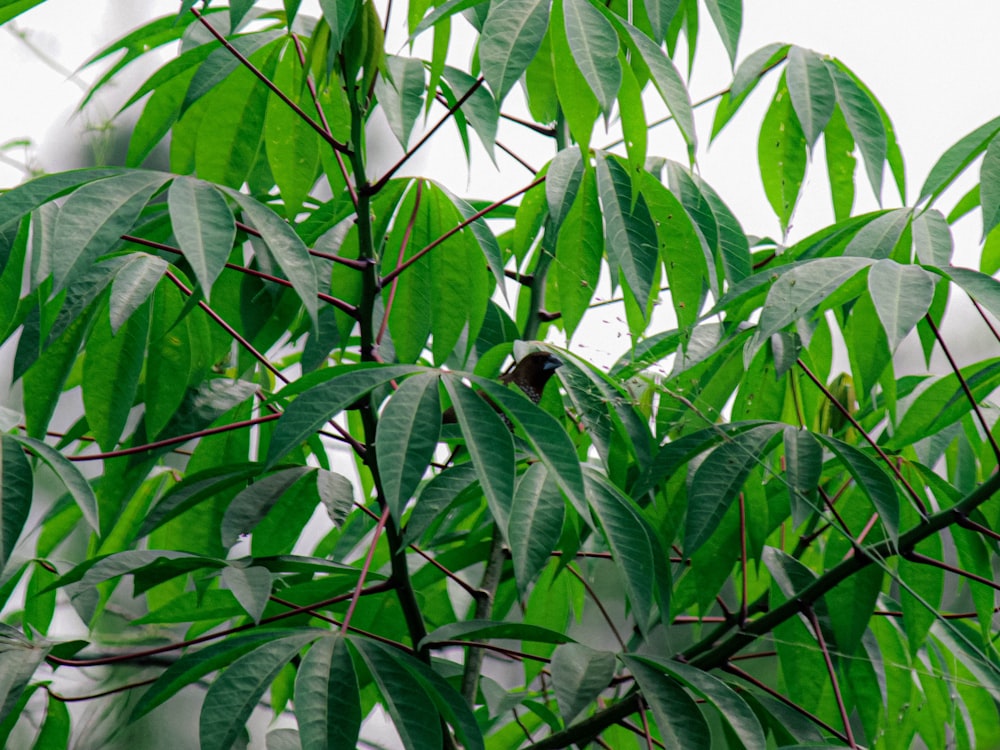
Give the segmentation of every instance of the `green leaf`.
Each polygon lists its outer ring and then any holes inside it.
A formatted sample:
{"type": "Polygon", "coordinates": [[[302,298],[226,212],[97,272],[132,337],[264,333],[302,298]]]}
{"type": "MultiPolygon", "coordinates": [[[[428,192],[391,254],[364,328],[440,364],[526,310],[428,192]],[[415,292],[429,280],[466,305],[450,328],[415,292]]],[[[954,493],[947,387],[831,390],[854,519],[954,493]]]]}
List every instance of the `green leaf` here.
{"type": "Polygon", "coordinates": [[[852,257],[832,257],[815,259],[794,267],[782,274],[773,284],[768,292],[766,301],[761,314],[758,330],[754,338],[753,352],[773,334],[792,322],[809,314],[831,294],[860,271],[873,263],[872,259],[852,257]]]}
{"type": "Polygon", "coordinates": [[[422,686],[396,658],[366,639],[351,637],[351,643],[365,662],[382,697],[384,708],[390,716],[406,750],[425,750],[442,746],[441,724],[437,718],[438,712],[435,705],[422,686]]]}
{"type": "Polygon", "coordinates": [[[797,429],[789,425],[784,428],[783,433],[786,478],[790,499],[791,514],[793,523],[796,527],[802,524],[815,510],[814,498],[822,473],[822,450],[812,433],[804,429],[797,429]]]}
{"type": "MultiPolygon", "coordinates": [[[[112,336],[117,336],[121,328],[150,296],[168,268],[168,263],[161,258],[145,253],[132,253],[115,275],[109,299],[109,313],[112,336]]],[[[145,314],[148,319],[148,310],[145,314]]]]}
{"type": "Polygon", "coordinates": [[[84,519],[93,530],[99,531],[98,509],[96,497],[88,481],[74,464],[57,451],[41,441],[25,436],[11,435],[11,437],[25,446],[51,468],[62,482],[79,507],[84,519]]]}
{"type": "MultiPolygon", "coordinates": [[[[188,651],[159,675],[155,683],[141,695],[131,712],[130,720],[136,720],[164,702],[188,685],[196,683],[205,676],[235,663],[242,656],[256,648],[262,643],[277,643],[288,631],[263,628],[232,636],[198,650],[188,651]]],[[[319,634],[311,634],[314,638],[319,634]]]]}
{"type": "Polygon", "coordinates": [[[877,259],[884,259],[890,256],[900,240],[907,226],[911,216],[910,209],[897,209],[876,217],[861,228],[848,244],[844,251],[845,256],[863,257],[877,259]]]}
{"type": "Polygon", "coordinates": [[[348,514],[354,508],[354,490],[351,481],[346,477],[340,474],[320,468],[317,470],[316,481],[319,498],[327,512],[328,516],[337,528],[343,526],[348,514]]]}
{"type": "Polygon", "coordinates": [[[869,95],[845,72],[832,63],[828,63],[828,68],[832,75],[837,91],[837,101],[848,125],[849,129],[861,152],[872,189],[877,199],[881,202],[881,196],[884,164],[887,156],[887,137],[885,128],[878,108],[869,95]]]}
{"type": "Polygon", "coordinates": [[[126,321],[115,336],[112,332],[109,318],[102,312],[98,315],[85,349],[83,368],[83,401],[88,422],[99,445],[105,451],[112,450],[121,436],[136,397],[139,379],[143,364],[149,330],[149,306],[145,305],[126,321]]]}
{"type": "Polygon", "coordinates": [[[645,9],[650,21],[653,41],[658,44],[662,43],[675,16],[680,7],[681,0],[651,0],[646,5],[645,9]]]}
{"type": "MultiPolygon", "coordinates": [[[[603,223],[600,206],[598,201],[595,175],[593,169],[588,169],[582,174],[583,178],[575,200],[562,221],[556,240],[556,262],[553,269],[559,291],[559,298],[563,322],[568,337],[572,336],[588,309],[599,279],[603,254],[603,223]]],[[[546,182],[547,188],[552,180],[553,161],[546,182]]]]}
{"type": "Polygon", "coordinates": [[[854,479],[858,486],[868,497],[879,514],[888,535],[894,542],[898,540],[900,512],[899,502],[893,482],[879,465],[865,453],[850,445],[827,435],[817,435],[818,439],[834,452],[854,479]]]}
{"type": "Polygon", "coordinates": [[[730,59],[731,65],[735,65],[738,44],[742,23],[742,0],[706,0],[706,5],[713,22],[717,29],[730,59]]]}
{"type": "Polygon", "coordinates": [[[508,427],[488,402],[452,377],[444,377],[443,381],[452,401],[453,406],[480,483],[495,521],[502,530],[507,529],[514,490],[514,448],[508,427]]]}
{"type": "Polygon", "coordinates": [[[507,531],[514,568],[515,579],[522,596],[526,594],[528,588],[545,565],[560,539],[565,511],[564,501],[556,483],[544,464],[534,463],[518,480],[513,497],[507,531]]]}
{"type": "Polygon", "coordinates": [[[888,338],[890,350],[894,351],[901,342],[930,308],[934,293],[934,277],[918,266],[900,264],[887,258],[876,262],[870,270],[868,280],[870,294],[888,338]]]}
{"type": "Polygon", "coordinates": [[[713,450],[699,465],[693,476],[688,494],[688,505],[684,541],[685,556],[689,557],[713,534],[726,511],[739,494],[752,469],[762,462],[765,451],[772,439],[783,427],[778,424],[764,424],[737,435],[713,450]]]}
{"type": "Polygon", "coordinates": [[[425,91],[424,66],[422,61],[416,58],[392,55],[385,58],[390,78],[380,76],[376,81],[375,92],[392,130],[404,151],[408,148],[409,138],[418,116],[422,110],[425,91]]]}
{"type": "Polygon", "coordinates": [[[126,171],[121,168],[86,168],[42,176],[18,186],[0,195],[0,226],[4,226],[30,212],[41,205],[72,191],[82,185],[107,178],[121,176],[126,171]]]}
{"type": "MultiPolygon", "coordinates": [[[[549,216],[554,230],[558,230],[563,221],[568,215],[575,200],[584,175],[585,170],[579,147],[574,146],[560,150],[552,160],[546,173],[545,194],[549,209],[549,216]]],[[[587,0],[577,0],[583,3],[587,0]]]]}
{"type": "Polygon", "coordinates": [[[231,591],[240,605],[253,620],[256,624],[260,624],[260,620],[267,604],[271,593],[272,581],[271,573],[264,567],[252,565],[248,566],[240,563],[233,563],[222,569],[221,574],[221,580],[225,587],[231,591]]]}
{"type": "Polygon", "coordinates": [[[316,269],[305,245],[292,228],[269,208],[250,197],[234,190],[225,191],[238,203],[243,210],[245,218],[259,231],[270,252],[298,294],[314,328],[318,327],[318,286],[316,269]]]}
{"type": "Polygon", "coordinates": [[[37,644],[27,640],[20,631],[6,624],[0,623],[0,721],[6,719],[18,705],[19,698],[50,649],[49,645],[37,644]]]}
{"type": "Polygon", "coordinates": [[[643,63],[647,68],[650,77],[675,121],[688,146],[689,155],[692,159],[697,147],[697,139],[691,102],[687,89],[674,64],[661,48],[646,36],[643,32],[619,19],[618,24],[620,28],[624,28],[643,63]]]}
{"type": "Polygon", "coordinates": [[[362,720],[357,674],[346,641],[338,634],[330,634],[320,639],[310,648],[299,667],[295,682],[295,700],[302,750],[322,750],[354,747],[357,742],[362,720]]]}
{"type": "Polygon", "coordinates": [[[781,224],[782,231],[787,232],[798,199],[805,174],[807,161],[807,141],[794,109],[784,74],[762,123],[758,141],[758,157],[761,175],[766,195],[781,224]]]}
{"type": "MultiPolygon", "coordinates": [[[[477,79],[458,69],[450,66],[444,66],[443,75],[451,88],[456,101],[475,86],[476,90],[467,98],[460,111],[466,118],[475,131],[487,152],[495,162],[494,154],[499,115],[497,103],[488,90],[477,83],[477,79]]],[[[459,203],[455,201],[465,219],[475,212],[470,210],[467,215],[459,203]]],[[[475,233],[477,225],[485,228],[485,223],[480,221],[472,226],[475,233]]]]}
{"type": "Polygon", "coordinates": [[[987,148],[980,170],[980,191],[983,219],[983,240],[1000,222],[1000,138],[994,137],[987,148]]]}
{"type": "Polygon", "coordinates": [[[836,103],[836,95],[833,82],[827,68],[820,57],[814,52],[794,45],[789,51],[786,78],[787,84],[794,108],[810,149],[814,147],[817,140],[826,127],[833,113],[836,103]]]}
{"type": "Polygon", "coordinates": [[[331,31],[330,48],[329,54],[336,56],[340,51],[347,32],[351,28],[360,3],[356,0],[320,0],[319,4],[324,18],[331,31]]]}
{"type": "MultiPolygon", "coordinates": [[[[383,670],[386,663],[374,657],[375,652],[380,652],[403,668],[431,700],[443,720],[452,726],[459,744],[468,750],[485,750],[482,735],[475,717],[467,703],[449,683],[424,663],[392,646],[373,640],[352,638],[351,642],[367,661],[371,668],[377,662],[383,670]]],[[[376,680],[382,688],[383,683],[376,675],[376,680]]],[[[426,725],[426,715],[420,717],[426,725]]],[[[394,719],[399,727],[397,716],[393,714],[394,719]]],[[[422,744],[414,747],[430,747],[422,744]]]]}
{"type": "MultiPolygon", "coordinates": [[[[657,543],[654,533],[633,501],[624,495],[605,478],[592,471],[586,473],[588,501],[593,512],[599,522],[616,565],[622,573],[625,591],[637,626],[642,633],[647,633],[652,625],[654,601],[659,577],[666,574],[666,570],[656,568],[657,555],[653,545],[657,543]],[[654,577],[653,570],[660,570],[654,577]]],[[[666,614],[667,601],[660,601],[661,613],[666,614]]]]}
{"type": "Polygon", "coordinates": [[[854,155],[855,142],[840,107],[836,105],[824,132],[824,143],[827,168],[835,217],[836,222],[842,221],[850,217],[855,197],[855,176],[857,160],[854,155]]]}
{"type": "Polygon", "coordinates": [[[642,195],[633,203],[631,180],[627,171],[614,157],[604,155],[597,160],[597,178],[606,227],[605,245],[615,276],[619,268],[643,312],[647,307],[658,260],[657,234],[646,202],[642,195]]]}
{"type": "Polygon", "coordinates": [[[599,112],[600,106],[589,85],[577,65],[566,63],[574,58],[566,33],[565,12],[563,0],[553,0],[552,7],[553,16],[549,31],[551,42],[551,56],[558,101],[572,136],[582,151],[589,149],[594,122],[599,112]]]}
{"type": "Polygon", "coordinates": [[[509,91],[525,70],[539,48],[548,25],[549,3],[545,0],[497,0],[492,3],[479,39],[479,57],[484,76],[498,103],[503,101],[509,91]]]}
{"type": "Polygon", "coordinates": [[[615,655],[608,651],[597,651],[581,644],[573,643],[566,643],[556,648],[550,666],[557,703],[565,725],[569,726],[589,704],[593,702],[609,685],[614,675],[616,663],[615,655]]]}
{"type": "Polygon", "coordinates": [[[648,174],[643,179],[641,188],[655,223],[660,255],[663,260],[670,289],[670,296],[679,328],[687,328],[696,322],[707,282],[707,269],[701,237],[684,207],[674,194],[648,174]]]}
{"type": "Polygon", "coordinates": [[[493,639],[519,640],[532,642],[564,644],[573,642],[572,638],[562,632],[531,624],[485,620],[469,620],[441,626],[425,636],[420,645],[457,640],[469,641],[493,639]]]}
{"type": "Polygon", "coordinates": [[[914,218],[911,224],[914,248],[918,259],[923,264],[942,267],[950,265],[954,246],[949,221],[936,209],[930,209],[922,212],[914,218]]]}
{"type": "MultiPolygon", "coordinates": [[[[237,77],[247,82],[251,79],[256,80],[252,75],[244,76],[247,71],[241,69],[241,62],[230,50],[213,45],[214,49],[200,66],[185,96],[181,112],[183,114],[202,97],[217,87],[237,77]]],[[[255,54],[270,44],[281,39],[283,32],[276,30],[236,36],[231,42],[233,48],[247,58],[254,56],[260,58],[255,54]]],[[[150,85],[151,78],[145,85],[150,85]]]]}
{"type": "Polygon", "coordinates": [[[725,683],[707,672],[674,660],[642,655],[632,655],[631,659],[663,671],[672,677],[683,682],[717,708],[723,719],[727,723],[746,750],[764,750],[767,745],[763,729],[751,708],[735,690],[725,683]]]}
{"type": "Polygon", "coordinates": [[[12,436],[0,434],[0,569],[5,567],[15,546],[26,521],[31,507],[33,484],[33,475],[31,467],[22,447],[12,436]]]}
{"type": "Polygon", "coordinates": [[[646,661],[632,655],[624,654],[619,657],[635,678],[646,703],[652,711],[663,742],[668,747],[684,748],[688,750],[708,750],[711,746],[709,727],[698,706],[673,676],[665,674],[661,668],[650,666],[646,661]]]}
{"type": "Polygon", "coordinates": [[[573,444],[563,427],[549,414],[531,401],[519,390],[509,389],[493,381],[478,377],[471,377],[472,382],[480,387],[494,402],[500,406],[511,420],[524,431],[531,447],[556,479],[561,489],[579,511],[584,513],[587,506],[583,477],[573,444]]]}
{"type": "Polygon", "coordinates": [[[613,27],[588,0],[564,0],[563,8],[566,36],[574,61],[596,97],[606,118],[610,117],[613,105],[618,93],[622,78],[622,70],[617,58],[619,46],[618,38],[613,27]]]}
{"type": "Polygon", "coordinates": [[[170,176],[159,172],[133,171],[128,173],[91,182],[76,190],[60,208],[52,237],[53,258],[52,273],[55,292],[61,289],[91,266],[95,260],[115,246],[120,236],[130,230],[148,201],[170,176]]]}
{"type": "Polygon", "coordinates": [[[210,299],[212,286],[228,260],[235,237],[235,221],[227,202],[211,185],[202,181],[178,176],[171,185],[168,197],[171,225],[179,246],[192,269],[206,299],[210,299]]]}
{"type": "Polygon", "coordinates": [[[438,373],[427,373],[414,376],[404,381],[389,400],[381,415],[376,436],[376,453],[385,499],[396,522],[401,521],[404,508],[419,484],[433,455],[439,437],[441,409],[438,388],[438,373]]]}
{"type": "MultiPolygon", "coordinates": [[[[972,131],[950,147],[939,159],[931,169],[920,191],[918,203],[928,198],[932,201],[945,189],[982,153],[987,149],[1000,129],[1000,117],[997,117],[972,131]]],[[[0,214],[0,224],[4,223],[2,214],[0,214]]]]}
{"type": "Polygon", "coordinates": [[[221,523],[221,535],[223,547],[229,548],[234,545],[242,534],[249,534],[281,497],[287,491],[306,474],[316,470],[312,467],[304,466],[294,466],[273,473],[253,483],[234,497],[227,507],[221,523]]]}
{"type": "Polygon", "coordinates": [[[309,630],[295,633],[267,643],[242,656],[227,667],[208,689],[200,715],[199,728],[199,737],[202,750],[230,750],[264,692],[286,664],[293,659],[306,644],[322,635],[324,631],[309,630]]]}
{"type": "MultiPolygon", "coordinates": [[[[423,371],[423,368],[408,365],[384,366],[374,364],[354,365],[318,371],[316,379],[300,379],[297,384],[301,395],[286,408],[272,435],[265,468],[271,468],[282,458],[297,447],[331,418],[356,402],[374,389],[392,380],[423,371]],[[313,385],[321,377],[320,383],[313,385]]],[[[286,388],[282,393],[289,394],[295,392],[286,388]]]]}

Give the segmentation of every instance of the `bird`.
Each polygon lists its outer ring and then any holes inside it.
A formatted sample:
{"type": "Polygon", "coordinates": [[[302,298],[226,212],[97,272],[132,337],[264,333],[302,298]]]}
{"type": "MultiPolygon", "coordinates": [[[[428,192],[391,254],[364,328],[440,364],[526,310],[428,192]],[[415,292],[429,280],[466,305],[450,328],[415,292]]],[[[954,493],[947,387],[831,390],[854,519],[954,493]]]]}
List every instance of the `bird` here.
{"type": "MultiPolygon", "coordinates": [[[[515,384],[535,405],[540,402],[545,387],[554,372],[564,364],[559,358],[547,352],[539,351],[527,355],[520,360],[513,369],[498,378],[500,383],[506,385],[515,384]]],[[[456,423],[457,419],[454,407],[450,407],[442,414],[442,420],[444,424],[456,423]]],[[[506,420],[498,405],[486,395],[481,393],[480,395],[506,420]]]]}

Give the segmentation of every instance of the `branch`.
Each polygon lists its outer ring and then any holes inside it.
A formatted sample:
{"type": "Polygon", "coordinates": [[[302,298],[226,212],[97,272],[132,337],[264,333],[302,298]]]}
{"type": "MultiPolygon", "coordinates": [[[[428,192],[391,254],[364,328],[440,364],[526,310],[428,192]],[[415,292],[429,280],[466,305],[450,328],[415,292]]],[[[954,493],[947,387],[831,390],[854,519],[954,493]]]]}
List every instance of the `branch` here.
{"type": "Polygon", "coordinates": [[[375,183],[371,185],[362,184],[359,191],[370,195],[379,192],[392,177],[429,139],[443,124],[451,118],[454,114],[472,95],[484,83],[484,79],[481,75],[466,93],[465,92],[438,122],[409,150],[375,183]]]}
{"type": "Polygon", "coordinates": [[[219,32],[206,20],[196,8],[192,7],[190,11],[223,47],[228,51],[246,68],[261,81],[306,123],[319,134],[321,138],[337,151],[347,154],[352,153],[347,145],[338,141],[318,123],[311,118],[261,71],[241,53],[219,32]]]}

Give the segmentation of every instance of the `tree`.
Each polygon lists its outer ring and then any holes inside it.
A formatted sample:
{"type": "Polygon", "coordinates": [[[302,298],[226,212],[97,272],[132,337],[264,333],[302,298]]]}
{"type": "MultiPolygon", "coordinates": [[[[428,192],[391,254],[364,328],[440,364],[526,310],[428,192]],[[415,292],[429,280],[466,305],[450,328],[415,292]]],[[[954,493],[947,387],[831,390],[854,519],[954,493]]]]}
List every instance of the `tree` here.
{"type": "MultiPolygon", "coordinates": [[[[82,698],[131,696],[124,714],[131,722],[207,680],[199,723],[201,748],[229,750],[259,702],[297,722],[269,732],[268,747],[355,747],[364,718],[381,706],[406,748],[773,747],[992,747],[1000,743],[993,565],[999,529],[996,416],[988,398],[1000,383],[995,316],[1000,315],[1000,117],[975,129],[943,153],[912,203],[891,121],[876,97],[843,62],[794,45],[772,44],[745,57],[715,104],[714,139],[765,79],[776,85],[760,129],[758,158],[764,189],[785,236],[750,237],[715,187],[698,176],[694,109],[673,57],[684,44],[695,61],[698,3],[510,0],[410,4],[405,10],[411,40],[431,39],[427,59],[385,51],[385,25],[404,10],[349,0],[321,0],[323,19],[243,1],[221,9],[184,1],[178,15],[154,20],[93,56],[93,64],[118,56],[91,95],[148,51],[180,41],[179,50],[127,102],[140,110],[125,165],[48,174],[0,194],[0,312],[4,340],[18,335],[12,375],[23,384],[23,411],[0,434],[0,601],[4,601],[0,737],[63,748],[74,732],[60,680],[80,669],[113,665],[82,698]],[[444,124],[455,128],[470,160],[473,134],[492,158],[505,98],[520,85],[528,105],[523,127],[551,140],[551,160],[512,195],[462,198],[429,180],[398,175],[444,124]],[[623,308],[632,346],[607,372],[554,343],[585,332],[604,284],[623,308]],[[836,221],[797,242],[786,238],[807,168],[822,144],[836,221]],[[938,328],[953,296],[972,299],[985,342],[980,360],[960,368],[938,328]],[[507,364],[540,350],[562,363],[537,402],[497,382],[507,364]],[[980,207],[984,236],[979,270],[952,265],[952,225],[980,207]],[[374,174],[369,119],[381,110],[404,151],[398,162],[374,174]],[[900,207],[853,214],[860,179],[881,197],[887,165],[900,207]],[[647,154],[647,128],[667,122],[679,132],[686,154],[647,154]],[[899,377],[892,355],[915,329],[926,371],[899,377]],[[979,182],[945,214],[935,206],[980,156],[979,182]],[[470,25],[479,42],[465,68],[454,67],[450,34],[470,25]],[[64,490],[31,531],[34,487],[56,480],[64,490]],[[77,615],[79,639],[50,638],[55,612],[77,615]],[[169,133],[169,172],[140,168],[169,133]],[[50,429],[79,393],[84,412],[66,431],[50,429]],[[597,144],[599,119],[620,129],[619,143],[597,144]],[[833,368],[838,340],[845,342],[850,371],[833,368]],[[931,374],[933,353],[948,360],[948,373],[931,374]]],[[[707,0],[708,15],[734,63],[743,15],[738,0],[707,0]]],[[[0,9],[4,22],[41,0],[0,9]]]]}

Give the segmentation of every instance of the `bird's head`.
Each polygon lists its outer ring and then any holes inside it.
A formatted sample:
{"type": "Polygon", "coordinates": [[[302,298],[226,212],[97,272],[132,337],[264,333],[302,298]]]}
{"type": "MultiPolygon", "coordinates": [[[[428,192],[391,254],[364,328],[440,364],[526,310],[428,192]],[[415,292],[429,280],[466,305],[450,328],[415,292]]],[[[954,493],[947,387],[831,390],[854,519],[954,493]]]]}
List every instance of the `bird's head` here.
{"type": "Polygon", "coordinates": [[[511,372],[501,378],[502,382],[515,384],[535,403],[539,402],[545,386],[555,371],[563,365],[562,361],[548,352],[537,351],[530,354],[521,359],[511,372]]]}

